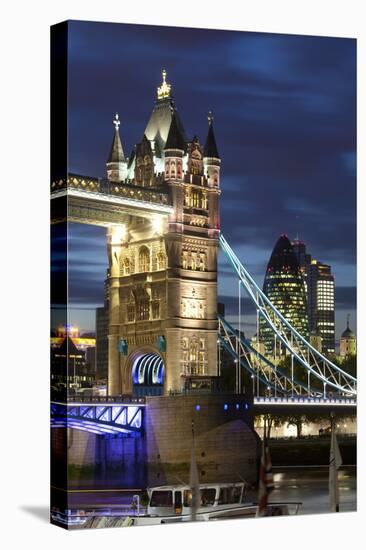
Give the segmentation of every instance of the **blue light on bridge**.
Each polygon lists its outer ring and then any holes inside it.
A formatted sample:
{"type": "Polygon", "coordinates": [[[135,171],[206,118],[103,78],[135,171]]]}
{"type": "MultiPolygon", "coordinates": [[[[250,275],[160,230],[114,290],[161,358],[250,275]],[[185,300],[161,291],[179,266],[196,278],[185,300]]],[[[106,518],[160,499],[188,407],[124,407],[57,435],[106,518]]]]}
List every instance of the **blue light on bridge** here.
{"type": "Polygon", "coordinates": [[[164,336],[163,335],[159,335],[157,338],[157,345],[160,352],[166,352],[166,340],[164,336]]]}
{"type": "Polygon", "coordinates": [[[123,355],[127,356],[128,354],[128,344],[126,340],[121,338],[119,342],[119,352],[123,355]]]}
{"type": "Polygon", "coordinates": [[[240,408],[240,406],[237,402],[236,407],[236,409],[239,410],[240,408]]]}
{"type": "Polygon", "coordinates": [[[201,407],[200,406],[198,403],[195,407],[196,411],[199,411],[201,407]]]}
{"type": "Polygon", "coordinates": [[[224,405],[224,409],[225,411],[228,410],[229,407],[228,404],[225,403],[224,405]]]}

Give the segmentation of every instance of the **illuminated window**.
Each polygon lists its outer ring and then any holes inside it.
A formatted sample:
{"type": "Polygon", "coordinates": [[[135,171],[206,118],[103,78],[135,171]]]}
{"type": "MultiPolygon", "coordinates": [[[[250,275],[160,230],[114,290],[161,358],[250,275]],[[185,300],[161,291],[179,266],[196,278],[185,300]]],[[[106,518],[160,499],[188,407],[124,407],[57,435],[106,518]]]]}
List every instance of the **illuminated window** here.
{"type": "Polygon", "coordinates": [[[137,320],[149,320],[149,301],[147,300],[141,300],[137,305],[137,320]]]}
{"type": "Polygon", "coordinates": [[[124,275],[129,275],[131,273],[131,269],[130,262],[129,258],[125,258],[124,261],[123,265],[123,269],[124,275]]]}
{"type": "Polygon", "coordinates": [[[139,251],[139,271],[141,272],[145,272],[150,271],[150,254],[149,250],[146,246],[142,246],[139,251]]]}
{"type": "Polygon", "coordinates": [[[197,363],[198,357],[198,346],[197,342],[191,342],[189,350],[189,361],[194,364],[197,363]]]}
{"type": "Polygon", "coordinates": [[[200,195],[198,191],[193,191],[191,194],[191,206],[195,208],[199,208],[200,206],[200,195]]]}
{"type": "Polygon", "coordinates": [[[165,269],[166,265],[166,260],[165,255],[164,253],[160,251],[157,255],[157,269],[160,270],[161,270],[165,269]]]}
{"type": "Polygon", "coordinates": [[[132,322],[135,321],[135,305],[133,304],[128,304],[127,309],[127,320],[128,322],[132,322]]]}
{"type": "Polygon", "coordinates": [[[198,374],[202,375],[203,374],[204,374],[205,369],[206,353],[205,351],[200,351],[199,354],[198,374]]]}
{"type": "Polygon", "coordinates": [[[152,302],[152,318],[154,319],[158,319],[160,316],[160,306],[159,301],[156,301],[152,302]]]}
{"type": "Polygon", "coordinates": [[[201,271],[205,271],[206,267],[206,254],[204,253],[200,253],[199,262],[199,268],[201,271]]]}

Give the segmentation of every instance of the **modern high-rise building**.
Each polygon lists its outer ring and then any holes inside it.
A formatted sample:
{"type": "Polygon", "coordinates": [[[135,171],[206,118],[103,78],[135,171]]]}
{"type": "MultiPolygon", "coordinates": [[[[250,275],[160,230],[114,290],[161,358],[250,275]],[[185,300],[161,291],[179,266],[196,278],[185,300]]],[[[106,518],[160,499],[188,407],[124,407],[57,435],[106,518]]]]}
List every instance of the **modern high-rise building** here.
{"type": "Polygon", "coordinates": [[[331,354],[335,353],[335,287],[334,276],[331,271],[331,266],[322,263],[314,259],[306,251],[306,247],[305,243],[297,239],[292,244],[304,278],[307,297],[307,303],[309,326],[310,333],[321,338],[321,352],[331,354]]]}
{"type": "Polygon", "coordinates": [[[330,354],[335,354],[335,287],[334,278],[330,266],[313,259],[308,271],[308,292],[310,309],[309,312],[309,320],[312,329],[322,337],[322,352],[330,354]]]}
{"type": "MultiPolygon", "coordinates": [[[[305,283],[301,271],[297,258],[290,241],[286,235],[281,235],[274,248],[268,263],[264,281],[263,290],[273,304],[284,316],[299,333],[307,339],[309,334],[305,283]]],[[[264,344],[267,353],[276,355],[274,338],[272,330],[262,318],[260,321],[260,337],[264,344]]]]}

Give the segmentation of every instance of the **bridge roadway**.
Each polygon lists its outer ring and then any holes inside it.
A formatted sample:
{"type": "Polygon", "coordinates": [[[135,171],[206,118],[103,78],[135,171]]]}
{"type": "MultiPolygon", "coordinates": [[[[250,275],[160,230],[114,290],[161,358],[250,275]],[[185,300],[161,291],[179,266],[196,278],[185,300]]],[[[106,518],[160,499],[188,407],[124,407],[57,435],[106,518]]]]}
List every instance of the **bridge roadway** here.
{"type": "MultiPolygon", "coordinates": [[[[55,428],[59,427],[63,428],[68,427],[106,436],[138,436],[143,430],[144,425],[143,418],[143,410],[146,405],[145,398],[141,397],[137,398],[130,396],[102,397],[74,397],[67,403],[51,402],[51,426],[55,428]]],[[[276,414],[298,414],[310,411],[316,413],[355,414],[357,405],[356,399],[347,397],[328,398],[300,396],[292,397],[253,397],[253,409],[254,415],[269,413],[276,414]]],[[[196,398],[199,400],[199,393],[196,398]]]]}

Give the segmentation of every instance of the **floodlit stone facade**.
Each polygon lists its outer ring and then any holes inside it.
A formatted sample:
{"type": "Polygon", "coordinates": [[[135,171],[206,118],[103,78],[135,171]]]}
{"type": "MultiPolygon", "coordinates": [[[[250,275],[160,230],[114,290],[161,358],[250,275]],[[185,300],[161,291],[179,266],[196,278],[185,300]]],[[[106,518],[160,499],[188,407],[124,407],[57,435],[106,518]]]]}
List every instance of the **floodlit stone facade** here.
{"type": "Polygon", "coordinates": [[[108,176],[113,185],[146,188],[167,194],[174,211],[168,216],[147,216],[130,215],[121,225],[110,225],[108,232],[109,280],[109,350],[108,395],[132,393],[151,395],[181,392],[194,380],[196,385],[217,375],[217,262],[219,229],[220,161],[213,130],[213,116],[209,114],[208,134],[203,147],[197,137],[187,139],[164,72],[162,86],[158,88],[155,106],[141,141],[136,147],[127,162],[124,157],[118,129],[118,118],[115,122],[116,127],[107,169],[108,176]],[[128,161],[126,180],[116,182],[118,162],[124,170],[128,161]]]}

